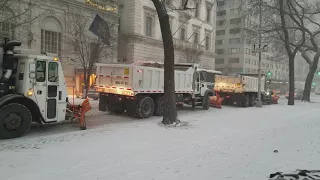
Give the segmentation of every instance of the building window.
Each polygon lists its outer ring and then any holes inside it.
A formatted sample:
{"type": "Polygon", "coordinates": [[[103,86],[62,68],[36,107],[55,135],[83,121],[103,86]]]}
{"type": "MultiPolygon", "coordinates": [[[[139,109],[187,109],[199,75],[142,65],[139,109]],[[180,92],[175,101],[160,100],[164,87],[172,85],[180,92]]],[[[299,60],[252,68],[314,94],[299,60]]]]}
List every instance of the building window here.
{"type": "Polygon", "coordinates": [[[233,38],[229,39],[229,44],[239,44],[240,42],[240,38],[233,38]]]}
{"type": "Polygon", "coordinates": [[[250,59],[248,58],[246,58],[245,61],[246,64],[250,64],[250,59]]]}
{"type": "Polygon", "coordinates": [[[233,28],[235,29],[230,29],[229,32],[229,34],[239,34],[240,32],[240,28],[233,28]]]}
{"type": "Polygon", "coordinates": [[[240,59],[238,58],[229,58],[228,61],[228,63],[239,63],[240,61],[240,59]]]}
{"type": "Polygon", "coordinates": [[[225,1],[223,0],[219,0],[221,1],[217,1],[217,6],[220,7],[224,6],[225,5],[225,1]]]}
{"type": "Polygon", "coordinates": [[[217,36],[225,35],[225,30],[217,30],[216,33],[217,36]]]}
{"type": "Polygon", "coordinates": [[[217,16],[225,16],[226,14],[226,10],[219,10],[221,11],[217,11],[217,16]]]}
{"type": "Polygon", "coordinates": [[[146,18],[145,29],[146,36],[151,37],[152,37],[152,30],[153,26],[152,28],[153,20],[151,17],[147,16],[146,18]]]}
{"type": "Polygon", "coordinates": [[[224,26],[226,24],[226,20],[220,20],[222,21],[217,21],[216,25],[217,23],[217,26],[224,26]]]}
{"type": "Polygon", "coordinates": [[[223,45],[224,44],[224,40],[216,40],[216,45],[223,45]]]}
{"type": "Polygon", "coordinates": [[[210,32],[206,32],[205,43],[205,48],[206,50],[210,50],[211,46],[211,33],[210,32]]]}
{"type": "Polygon", "coordinates": [[[194,43],[197,44],[199,43],[199,32],[194,32],[194,43]]]}
{"type": "Polygon", "coordinates": [[[251,54],[251,49],[247,48],[245,48],[245,53],[247,54],[251,54]]]}
{"type": "Polygon", "coordinates": [[[180,39],[182,40],[186,40],[186,30],[183,26],[180,30],[180,39]]]}
{"type": "Polygon", "coordinates": [[[228,51],[229,54],[239,53],[240,52],[240,48],[230,48],[228,51]]]}
{"type": "Polygon", "coordinates": [[[219,54],[224,54],[225,52],[225,50],[223,49],[217,49],[215,50],[217,55],[218,54],[221,55],[219,54]]]}
{"type": "Polygon", "coordinates": [[[235,24],[239,25],[241,23],[241,19],[239,18],[233,18],[235,19],[230,19],[230,24],[235,24]]]}
{"type": "Polygon", "coordinates": [[[195,5],[195,17],[198,18],[199,18],[199,13],[200,15],[199,11],[200,13],[200,4],[198,1],[195,5]]]}
{"type": "Polygon", "coordinates": [[[233,16],[234,16],[239,14],[239,9],[237,8],[233,8],[235,9],[230,9],[230,15],[233,16]]]}
{"type": "Polygon", "coordinates": [[[41,52],[44,53],[52,53],[59,54],[60,56],[61,48],[61,33],[52,31],[44,30],[42,28],[41,33],[41,52]]]}
{"type": "Polygon", "coordinates": [[[211,7],[207,7],[206,10],[206,20],[209,24],[211,21],[211,7]]]}
{"type": "Polygon", "coordinates": [[[217,59],[215,60],[215,64],[224,64],[224,59],[222,58],[217,59]]]}
{"type": "Polygon", "coordinates": [[[181,7],[184,7],[186,2],[186,0],[181,0],[181,7]]]}

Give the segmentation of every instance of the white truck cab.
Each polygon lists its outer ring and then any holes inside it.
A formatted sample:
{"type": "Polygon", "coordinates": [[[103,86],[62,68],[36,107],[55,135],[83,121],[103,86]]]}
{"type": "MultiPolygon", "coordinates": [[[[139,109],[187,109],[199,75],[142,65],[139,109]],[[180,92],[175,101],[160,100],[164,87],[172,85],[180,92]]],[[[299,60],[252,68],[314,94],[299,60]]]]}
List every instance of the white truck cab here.
{"type": "Polygon", "coordinates": [[[55,57],[40,54],[32,53],[28,51],[19,50],[15,48],[20,46],[21,42],[7,42],[1,46],[3,50],[0,60],[0,138],[15,138],[21,136],[30,129],[31,122],[48,123],[63,121],[66,119],[67,101],[68,103],[66,85],[60,61],[55,57]]]}

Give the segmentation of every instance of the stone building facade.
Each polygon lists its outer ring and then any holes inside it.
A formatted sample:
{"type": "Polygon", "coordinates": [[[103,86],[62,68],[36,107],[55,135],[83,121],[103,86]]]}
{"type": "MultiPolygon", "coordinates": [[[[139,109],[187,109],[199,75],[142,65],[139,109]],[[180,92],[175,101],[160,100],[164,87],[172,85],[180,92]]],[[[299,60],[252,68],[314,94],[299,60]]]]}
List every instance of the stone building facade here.
{"type": "MultiPolygon", "coordinates": [[[[215,46],[215,12],[216,6],[215,1],[209,0],[195,1],[198,3],[193,3],[190,1],[189,7],[196,8],[193,10],[183,11],[174,9],[181,9],[184,0],[167,0],[167,7],[170,20],[170,25],[174,40],[175,52],[175,63],[198,63],[204,68],[211,69],[215,68],[214,52],[215,46]]],[[[161,31],[159,22],[155,8],[151,0],[119,0],[119,12],[120,16],[118,56],[118,62],[129,63],[141,61],[149,61],[164,62],[164,56],[161,31]]]]}
{"type": "MultiPolygon", "coordinates": [[[[71,94],[74,87],[76,91],[82,91],[83,77],[83,69],[78,57],[75,53],[73,46],[67,43],[66,39],[67,39],[66,27],[71,23],[67,18],[70,13],[74,12],[88,19],[88,24],[83,25],[89,27],[96,14],[98,14],[110,25],[113,36],[117,37],[119,16],[117,11],[117,7],[111,6],[111,4],[103,4],[102,1],[96,0],[43,0],[39,1],[35,0],[28,1],[22,0],[10,0],[9,5],[3,8],[0,14],[0,36],[3,36],[22,41],[22,48],[26,49],[30,49],[36,53],[50,53],[58,56],[63,66],[69,94],[71,94]]],[[[117,62],[117,47],[113,47],[115,50],[106,58],[99,59],[100,62],[109,63],[117,62]]],[[[95,37],[88,29],[85,33],[89,36],[95,37]]]]}

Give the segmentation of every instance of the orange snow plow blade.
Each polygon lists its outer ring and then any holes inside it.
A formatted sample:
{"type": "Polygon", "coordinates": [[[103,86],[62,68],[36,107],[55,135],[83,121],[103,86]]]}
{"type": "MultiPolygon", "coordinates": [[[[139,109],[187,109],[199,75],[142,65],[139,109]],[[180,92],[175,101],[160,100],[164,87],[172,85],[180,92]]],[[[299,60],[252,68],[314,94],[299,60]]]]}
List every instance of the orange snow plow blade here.
{"type": "Polygon", "coordinates": [[[222,101],[225,99],[223,97],[217,96],[211,96],[210,99],[210,106],[213,107],[221,109],[222,107],[222,101]]]}
{"type": "Polygon", "coordinates": [[[68,108],[73,112],[74,119],[79,119],[80,127],[81,130],[85,130],[86,129],[86,125],[85,116],[87,112],[91,110],[91,106],[89,100],[90,99],[86,99],[86,101],[85,99],[81,105],[74,105],[68,104],[68,108]]]}
{"type": "Polygon", "coordinates": [[[280,97],[281,96],[274,95],[270,96],[272,97],[272,104],[278,104],[278,100],[280,97]]]}

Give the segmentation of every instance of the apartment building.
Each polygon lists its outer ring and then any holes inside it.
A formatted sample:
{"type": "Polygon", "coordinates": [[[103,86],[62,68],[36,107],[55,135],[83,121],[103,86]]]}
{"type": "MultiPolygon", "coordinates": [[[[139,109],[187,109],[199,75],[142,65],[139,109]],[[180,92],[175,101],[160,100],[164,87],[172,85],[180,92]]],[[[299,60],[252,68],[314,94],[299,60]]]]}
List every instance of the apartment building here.
{"type": "MultiPolygon", "coordinates": [[[[171,29],[173,36],[175,52],[175,63],[199,63],[203,68],[214,69],[215,67],[214,51],[215,47],[215,27],[216,21],[215,16],[216,4],[214,0],[208,0],[198,1],[195,3],[189,2],[188,7],[196,8],[192,10],[175,10],[178,9],[182,9],[185,1],[167,0],[167,9],[169,16],[171,29]]],[[[118,62],[131,63],[141,61],[147,61],[164,62],[164,55],[161,31],[158,17],[154,6],[151,0],[119,0],[120,4],[119,9],[120,16],[118,56],[118,62]]]]}
{"type": "MultiPolygon", "coordinates": [[[[13,0],[1,5],[0,19],[0,37],[7,37],[11,39],[23,41],[22,48],[31,50],[37,53],[47,54],[49,53],[58,56],[62,63],[69,94],[73,93],[73,87],[75,91],[81,92],[83,88],[84,76],[83,66],[75,53],[74,48],[66,40],[68,35],[66,32],[67,26],[71,23],[67,18],[71,12],[76,12],[80,15],[88,19],[87,24],[83,24],[83,26],[88,26],[88,30],[85,32],[85,36],[95,36],[89,31],[89,27],[96,14],[98,14],[108,23],[113,36],[117,36],[118,30],[118,21],[119,17],[117,12],[117,8],[108,3],[104,3],[97,0],[59,0],[41,1],[33,0],[29,1],[23,0],[13,0]]],[[[115,50],[109,54],[108,58],[101,58],[99,61],[103,63],[110,63],[117,62],[117,49],[115,46],[115,50]]],[[[94,77],[92,77],[92,81],[94,81],[94,77]]]]}
{"type": "MultiPolygon", "coordinates": [[[[258,47],[257,38],[251,35],[254,34],[254,29],[257,29],[257,24],[258,20],[257,17],[246,18],[242,18],[242,12],[245,7],[241,0],[217,0],[216,29],[216,50],[215,48],[216,55],[215,57],[216,69],[221,71],[227,75],[236,75],[240,73],[258,73],[258,53],[253,51],[254,45],[258,47]]],[[[272,44],[264,43],[262,44],[268,46],[268,51],[262,53],[261,73],[266,74],[270,71],[272,75],[270,79],[281,80],[287,80],[289,71],[288,66],[288,62],[285,57],[278,56],[273,50],[272,44]]]]}

